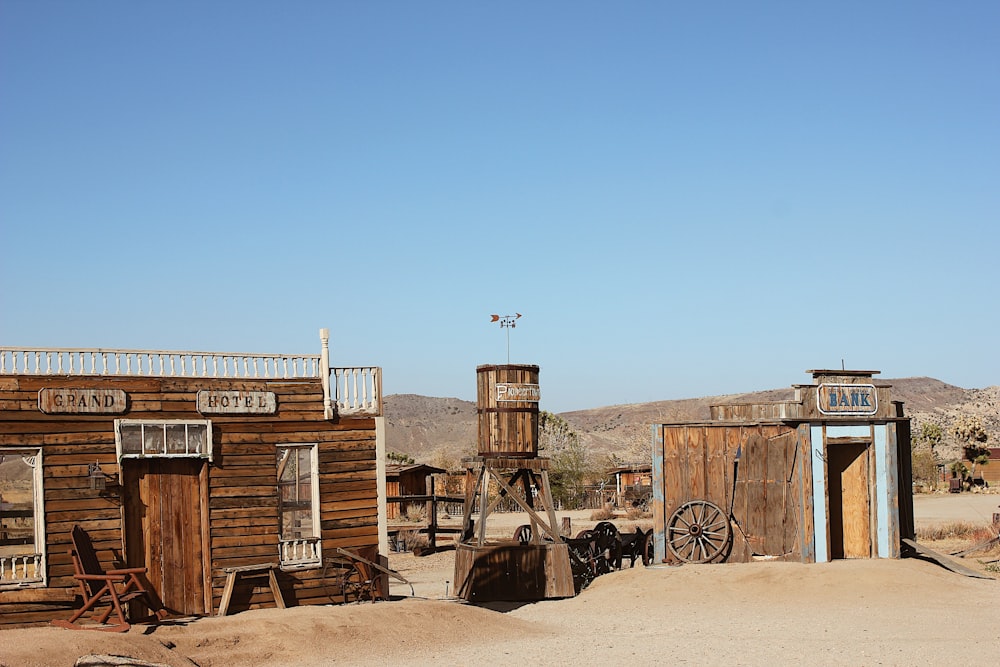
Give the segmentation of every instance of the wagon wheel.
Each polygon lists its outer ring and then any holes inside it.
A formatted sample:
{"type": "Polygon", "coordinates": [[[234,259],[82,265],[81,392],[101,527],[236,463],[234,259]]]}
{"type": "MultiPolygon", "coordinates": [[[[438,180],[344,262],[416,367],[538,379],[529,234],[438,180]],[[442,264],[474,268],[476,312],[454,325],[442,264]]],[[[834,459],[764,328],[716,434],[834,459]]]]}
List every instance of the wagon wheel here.
{"type": "Polygon", "coordinates": [[[612,522],[603,521],[598,523],[593,530],[596,541],[599,574],[605,574],[617,569],[621,569],[622,555],[622,548],[620,532],[612,522]]]}
{"type": "Polygon", "coordinates": [[[530,523],[518,527],[513,534],[513,540],[523,545],[526,545],[530,543],[532,538],[532,531],[530,523]]]}
{"type": "Polygon", "coordinates": [[[671,553],[681,561],[689,563],[707,563],[719,556],[727,546],[732,534],[731,525],[728,517],[717,505],[705,500],[694,500],[683,504],[671,515],[667,523],[666,543],[671,553]]]}
{"type": "Polygon", "coordinates": [[[588,533],[587,537],[580,537],[566,541],[570,558],[570,562],[575,588],[577,593],[584,589],[597,576],[596,565],[595,544],[589,535],[591,531],[584,531],[580,534],[588,533]]]}
{"type": "Polygon", "coordinates": [[[649,530],[644,533],[642,539],[641,555],[643,566],[649,566],[653,561],[653,542],[652,535],[653,531],[649,530]]]}

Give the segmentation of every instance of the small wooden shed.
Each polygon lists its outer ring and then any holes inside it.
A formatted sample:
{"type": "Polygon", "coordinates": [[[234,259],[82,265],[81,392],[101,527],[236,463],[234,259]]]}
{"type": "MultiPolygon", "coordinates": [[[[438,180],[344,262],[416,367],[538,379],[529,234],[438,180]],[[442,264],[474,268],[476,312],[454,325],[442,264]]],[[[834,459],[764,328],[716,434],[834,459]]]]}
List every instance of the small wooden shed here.
{"type": "Polygon", "coordinates": [[[71,531],[77,524],[89,533],[106,568],[115,551],[129,567],[146,567],[148,584],[170,612],[184,616],[217,614],[225,592],[230,611],[279,604],[269,587],[238,583],[231,592],[226,589],[229,571],[274,567],[284,604],[325,604],[342,599],[339,581],[328,575],[327,559],[343,547],[369,559],[377,558],[385,522],[378,475],[384,456],[379,367],[330,368],[327,330],[321,330],[321,354],[307,355],[0,347],[0,628],[44,623],[68,616],[79,603],[70,557],[71,531]]]}
{"type": "Polygon", "coordinates": [[[1000,448],[996,447],[988,448],[989,454],[989,462],[985,465],[980,465],[977,469],[977,476],[982,478],[989,487],[1000,486],[1000,448]]]}
{"type": "Polygon", "coordinates": [[[794,401],[760,404],[712,405],[710,421],[653,425],[653,479],[654,549],[656,561],[706,562],[766,560],[821,562],[844,558],[899,558],[902,538],[914,538],[910,460],[910,422],[903,414],[902,404],[890,399],[891,385],[872,380],[877,371],[812,370],[813,385],[796,385],[794,401]]]}
{"type": "Polygon", "coordinates": [[[385,473],[386,487],[386,494],[388,499],[401,498],[408,496],[421,496],[420,500],[408,501],[394,501],[390,500],[387,504],[387,516],[389,520],[396,519],[407,514],[411,507],[426,508],[427,502],[423,497],[434,494],[433,482],[428,483],[428,476],[447,473],[444,469],[424,464],[387,464],[385,473]]]}
{"type": "Polygon", "coordinates": [[[614,505],[618,507],[646,507],[651,499],[652,479],[652,466],[648,463],[631,463],[616,467],[609,472],[614,505]]]}

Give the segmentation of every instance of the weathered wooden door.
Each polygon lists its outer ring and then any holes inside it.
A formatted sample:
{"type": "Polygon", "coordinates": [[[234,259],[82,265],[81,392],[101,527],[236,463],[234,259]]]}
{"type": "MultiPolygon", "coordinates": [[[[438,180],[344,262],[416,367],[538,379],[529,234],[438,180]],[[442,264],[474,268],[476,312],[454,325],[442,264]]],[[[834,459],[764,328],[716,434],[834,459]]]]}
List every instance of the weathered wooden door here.
{"type": "Polygon", "coordinates": [[[749,435],[738,466],[734,468],[733,501],[733,519],[740,528],[739,534],[745,537],[749,554],[741,555],[742,544],[734,544],[734,556],[740,556],[739,560],[749,560],[752,555],[785,558],[799,558],[798,524],[796,510],[796,500],[793,496],[791,484],[797,459],[795,430],[770,428],[749,435]]]}
{"type": "Polygon", "coordinates": [[[211,612],[211,601],[206,599],[210,571],[204,521],[208,509],[203,507],[203,500],[207,495],[207,474],[203,459],[151,458],[123,461],[123,488],[125,512],[126,556],[129,565],[146,567],[149,583],[166,608],[172,613],[182,615],[203,615],[211,612]]]}
{"type": "Polygon", "coordinates": [[[869,443],[852,443],[848,444],[833,444],[828,447],[828,473],[829,487],[831,558],[869,558],[871,554],[871,508],[869,486],[869,443]]]}

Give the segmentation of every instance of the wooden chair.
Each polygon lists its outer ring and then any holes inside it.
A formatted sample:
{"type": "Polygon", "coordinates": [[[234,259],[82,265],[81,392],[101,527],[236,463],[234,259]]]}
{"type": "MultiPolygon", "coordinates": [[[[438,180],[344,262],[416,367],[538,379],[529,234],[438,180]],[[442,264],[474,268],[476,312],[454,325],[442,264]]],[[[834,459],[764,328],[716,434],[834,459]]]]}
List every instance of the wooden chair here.
{"type": "MultiPolygon", "coordinates": [[[[125,606],[128,602],[141,600],[151,610],[159,603],[143,586],[137,576],[146,572],[145,567],[114,569],[105,571],[101,566],[89,534],[79,526],[74,526],[72,533],[73,548],[70,552],[74,567],[74,577],[78,582],[83,599],[83,606],[74,612],[68,620],[53,620],[51,624],[71,629],[93,629],[115,632],[125,632],[132,626],[126,618],[125,606]],[[93,612],[97,625],[86,625],[76,622],[89,612],[93,612]],[[113,613],[117,616],[117,624],[106,624],[113,613]],[[108,608],[98,614],[97,608],[106,604],[108,608]]],[[[161,606],[150,618],[161,620],[167,613],[161,606]]]]}

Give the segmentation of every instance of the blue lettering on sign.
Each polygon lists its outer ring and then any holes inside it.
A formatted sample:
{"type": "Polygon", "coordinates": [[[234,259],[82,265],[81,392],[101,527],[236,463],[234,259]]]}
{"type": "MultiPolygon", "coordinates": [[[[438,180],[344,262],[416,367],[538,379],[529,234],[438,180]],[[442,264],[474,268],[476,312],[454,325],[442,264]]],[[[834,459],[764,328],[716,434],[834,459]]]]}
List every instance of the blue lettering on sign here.
{"type": "Polygon", "coordinates": [[[819,393],[821,400],[820,405],[822,410],[837,413],[874,413],[874,387],[868,386],[838,386],[824,385],[825,390],[819,393]]]}

